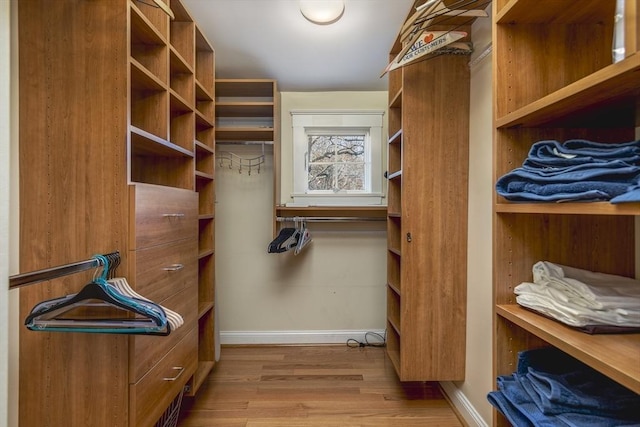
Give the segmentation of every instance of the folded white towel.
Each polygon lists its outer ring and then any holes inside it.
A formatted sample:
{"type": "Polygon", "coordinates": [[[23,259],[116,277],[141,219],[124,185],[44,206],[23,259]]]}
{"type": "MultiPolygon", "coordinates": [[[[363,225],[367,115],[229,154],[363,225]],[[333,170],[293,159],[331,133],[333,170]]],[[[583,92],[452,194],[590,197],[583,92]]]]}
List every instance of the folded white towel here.
{"type": "Polygon", "coordinates": [[[534,310],[572,326],[582,327],[590,325],[611,325],[629,327],[640,327],[640,281],[626,277],[594,272],[543,261],[539,261],[532,267],[534,282],[522,282],[514,290],[518,304],[534,310]]]}
{"type": "Polygon", "coordinates": [[[621,308],[640,309],[640,280],[616,275],[595,272],[557,264],[546,261],[539,261],[532,267],[534,283],[549,286],[583,299],[588,306],[599,309],[610,308],[621,308]]]}
{"type": "Polygon", "coordinates": [[[640,327],[640,310],[616,309],[595,309],[575,303],[557,290],[532,283],[525,282],[515,287],[516,301],[523,306],[538,311],[572,326],[582,327],[590,325],[610,325],[630,327],[640,327]]]}

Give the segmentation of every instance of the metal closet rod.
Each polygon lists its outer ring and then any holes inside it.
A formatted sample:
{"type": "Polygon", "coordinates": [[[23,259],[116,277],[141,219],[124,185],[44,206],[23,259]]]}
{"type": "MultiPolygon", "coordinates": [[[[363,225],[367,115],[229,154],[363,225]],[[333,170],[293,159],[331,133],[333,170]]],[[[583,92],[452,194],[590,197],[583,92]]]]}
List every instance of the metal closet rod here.
{"type": "Polygon", "coordinates": [[[381,221],[385,221],[387,219],[384,217],[324,217],[313,216],[309,217],[305,216],[297,216],[295,217],[277,217],[277,222],[294,222],[298,221],[315,222],[347,222],[351,221],[358,222],[381,221]]]}
{"type": "MultiPolygon", "coordinates": [[[[22,286],[29,285],[73,274],[102,266],[102,262],[98,259],[93,258],[86,260],[72,263],[31,272],[14,275],[9,277],[9,288],[16,288],[22,286]]],[[[103,255],[106,257],[120,256],[118,251],[103,255]]]]}

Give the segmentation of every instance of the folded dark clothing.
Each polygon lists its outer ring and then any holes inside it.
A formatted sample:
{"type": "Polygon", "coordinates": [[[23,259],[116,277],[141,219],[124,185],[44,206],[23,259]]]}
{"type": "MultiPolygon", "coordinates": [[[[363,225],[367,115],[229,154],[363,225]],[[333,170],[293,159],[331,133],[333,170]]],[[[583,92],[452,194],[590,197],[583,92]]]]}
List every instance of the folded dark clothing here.
{"type": "Polygon", "coordinates": [[[495,408],[509,421],[511,425],[519,427],[534,427],[534,426],[525,415],[506,398],[502,391],[492,391],[487,394],[487,399],[491,405],[495,408]]]}
{"type": "Polygon", "coordinates": [[[540,398],[539,406],[544,414],[578,413],[605,416],[621,419],[640,421],[640,396],[606,377],[598,372],[588,367],[559,374],[552,374],[529,367],[529,373],[525,375],[540,398]]]}
{"type": "Polygon", "coordinates": [[[506,174],[499,180],[511,180],[515,177],[541,183],[550,182],[558,183],[563,182],[569,183],[582,180],[607,181],[622,181],[630,183],[637,183],[637,178],[640,173],[640,166],[629,164],[619,160],[613,160],[608,162],[591,164],[582,164],[561,168],[533,169],[517,168],[506,174]]]}
{"type": "Polygon", "coordinates": [[[533,170],[518,168],[502,176],[496,183],[496,190],[498,194],[509,200],[524,201],[528,200],[553,202],[560,201],[606,201],[624,194],[640,182],[640,166],[632,166],[618,160],[595,165],[587,164],[577,165],[559,170],[549,169],[533,170]]]}
{"type": "Polygon", "coordinates": [[[514,375],[524,386],[529,395],[535,394],[532,399],[544,414],[579,413],[597,415],[619,419],[640,421],[640,396],[617,383],[590,367],[569,355],[553,347],[538,348],[518,353],[517,371],[514,375]],[[522,381],[522,377],[526,377],[526,381],[522,381]]]}
{"type": "Polygon", "coordinates": [[[542,348],[526,350],[518,353],[517,365],[517,369],[516,373],[524,375],[529,374],[529,368],[533,368],[542,371],[560,374],[572,370],[581,369],[587,366],[586,365],[564,352],[554,347],[542,347],[542,348]]]}
{"type": "Polygon", "coordinates": [[[559,194],[579,194],[597,191],[599,196],[607,199],[607,200],[627,192],[631,186],[629,183],[619,182],[597,181],[578,181],[571,183],[552,183],[540,184],[535,182],[523,181],[511,181],[507,186],[507,190],[509,194],[530,193],[539,196],[555,196],[559,194]]]}
{"type": "Polygon", "coordinates": [[[617,144],[609,144],[576,139],[560,143],[554,140],[540,141],[533,144],[522,166],[500,177],[496,183],[496,192],[511,201],[539,201],[550,202],[573,201],[601,201],[614,200],[619,203],[640,201],[640,140],[617,144]]]}
{"type": "Polygon", "coordinates": [[[542,412],[537,405],[533,402],[528,394],[522,387],[520,383],[513,376],[501,376],[497,378],[498,388],[503,394],[506,399],[532,424],[537,427],[556,427],[563,424],[559,423],[553,415],[547,415],[542,412]]]}
{"type": "Polygon", "coordinates": [[[567,141],[563,144],[554,140],[547,140],[539,141],[533,144],[528,154],[528,158],[523,165],[543,167],[557,167],[568,166],[587,163],[597,163],[606,162],[612,160],[622,160],[630,164],[638,164],[640,161],[640,141],[636,141],[619,144],[608,144],[576,139],[567,141]]]}
{"type": "Polygon", "coordinates": [[[631,141],[622,143],[605,143],[597,142],[581,139],[573,139],[565,141],[562,145],[563,154],[573,154],[575,153],[596,156],[603,156],[608,158],[625,156],[631,154],[640,154],[640,140],[631,141]]]}
{"type": "Polygon", "coordinates": [[[611,199],[610,201],[612,204],[627,203],[633,203],[640,202],[640,184],[632,187],[626,192],[611,199]]]}
{"type": "Polygon", "coordinates": [[[565,413],[557,415],[558,420],[563,422],[570,427],[640,427],[640,423],[628,420],[621,420],[616,418],[612,418],[586,414],[565,413]]]}
{"type": "MultiPolygon", "coordinates": [[[[589,156],[577,156],[572,158],[553,157],[545,158],[533,158],[529,157],[524,160],[522,167],[525,169],[537,170],[542,169],[559,169],[579,165],[588,164],[592,165],[603,164],[611,161],[611,159],[605,159],[589,156]]],[[[632,156],[616,158],[615,160],[631,165],[640,165],[640,155],[634,155],[632,156]]]]}

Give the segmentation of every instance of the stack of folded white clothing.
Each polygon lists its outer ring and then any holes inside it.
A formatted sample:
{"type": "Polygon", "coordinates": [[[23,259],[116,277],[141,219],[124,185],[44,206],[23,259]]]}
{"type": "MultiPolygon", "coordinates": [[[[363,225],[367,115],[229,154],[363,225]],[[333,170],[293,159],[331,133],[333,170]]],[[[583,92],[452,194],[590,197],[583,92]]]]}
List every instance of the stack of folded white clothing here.
{"type": "Polygon", "coordinates": [[[626,277],[590,271],[556,264],[546,261],[539,261],[533,267],[533,283],[523,282],[515,288],[516,300],[518,304],[564,323],[593,333],[604,332],[623,332],[622,327],[631,331],[640,329],[640,281],[626,277]]]}

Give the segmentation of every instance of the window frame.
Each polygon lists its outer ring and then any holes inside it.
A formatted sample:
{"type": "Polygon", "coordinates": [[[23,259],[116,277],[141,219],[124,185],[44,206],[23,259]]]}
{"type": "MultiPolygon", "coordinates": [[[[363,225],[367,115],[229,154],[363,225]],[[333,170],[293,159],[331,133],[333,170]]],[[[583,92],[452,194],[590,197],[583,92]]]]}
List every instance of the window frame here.
{"type": "Polygon", "coordinates": [[[385,110],[292,110],[293,146],[292,154],[293,178],[293,191],[291,195],[294,203],[287,203],[287,206],[370,206],[383,204],[383,158],[384,142],[382,133],[385,110]],[[337,135],[350,133],[355,131],[363,131],[367,135],[365,143],[365,163],[369,163],[365,170],[365,177],[369,189],[336,192],[308,190],[308,153],[309,135],[328,134],[333,133],[337,135]]]}

